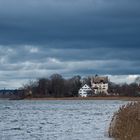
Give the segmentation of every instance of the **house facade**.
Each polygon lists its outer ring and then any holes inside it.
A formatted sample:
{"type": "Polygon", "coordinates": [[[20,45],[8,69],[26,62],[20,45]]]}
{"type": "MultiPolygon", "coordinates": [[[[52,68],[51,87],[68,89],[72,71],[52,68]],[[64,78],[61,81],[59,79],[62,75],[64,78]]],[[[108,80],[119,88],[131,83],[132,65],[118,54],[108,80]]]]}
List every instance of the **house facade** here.
{"type": "Polygon", "coordinates": [[[91,78],[91,87],[94,91],[94,94],[103,94],[108,95],[108,81],[109,83],[108,77],[102,77],[97,75],[91,78]]]}
{"type": "Polygon", "coordinates": [[[84,97],[91,96],[92,90],[86,83],[85,85],[80,88],[78,92],[78,93],[80,97],[84,97]]]}

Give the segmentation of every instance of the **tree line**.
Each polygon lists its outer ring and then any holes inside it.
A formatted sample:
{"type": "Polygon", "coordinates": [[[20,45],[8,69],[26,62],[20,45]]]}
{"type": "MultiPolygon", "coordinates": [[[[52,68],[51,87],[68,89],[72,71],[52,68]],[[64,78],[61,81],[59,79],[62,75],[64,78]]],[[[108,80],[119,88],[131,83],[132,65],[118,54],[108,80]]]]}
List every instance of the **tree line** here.
{"type": "MultiPolygon", "coordinates": [[[[77,75],[67,79],[62,77],[62,75],[58,74],[54,74],[47,78],[40,78],[35,81],[31,81],[27,84],[22,87],[23,92],[24,90],[24,94],[25,96],[40,97],[78,97],[78,91],[82,86],[82,85],[86,84],[90,86],[91,86],[91,78],[89,77],[81,78],[81,76],[77,75]]],[[[108,91],[111,95],[128,96],[139,96],[140,90],[139,84],[138,83],[140,80],[137,78],[134,83],[128,84],[117,84],[110,82],[109,83],[109,87],[108,91]]]]}
{"type": "Polygon", "coordinates": [[[34,97],[77,97],[78,95],[78,91],[81,87],[82,86],[81,77],[78,75],[68,79],[63,78],[61,75],[57,74],[53,74],[48,78],[42,78],[38,79],[35,81],[31,81],[27,84],[23,86],[23,91],[24,89],[25,93],[30,95],[30,94],[34,97]]]}
{"type": "Polygon", "coordinates": [[[127,83],[121,84],[109,83],[109,93],[114,95],[125,96],[134,96],[132,97],[140,96],[140,87],[137,83],[133,82],[134,83],[128,84],[127,83]]]}

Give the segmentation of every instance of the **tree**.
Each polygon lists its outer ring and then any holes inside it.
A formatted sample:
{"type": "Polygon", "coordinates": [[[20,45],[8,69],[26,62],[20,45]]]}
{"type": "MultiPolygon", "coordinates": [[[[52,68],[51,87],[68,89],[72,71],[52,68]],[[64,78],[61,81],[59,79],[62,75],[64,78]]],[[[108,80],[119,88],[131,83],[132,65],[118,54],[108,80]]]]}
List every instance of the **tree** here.
{"type": "Polygon", "coordinates": [[[86,84],[91,87],[91,77],[87,76],[89,77],[84,77],[82,80],[82,85],[86,84]]]}
{"type": "Polygon", "coordinates": [[[37,90],[38,88],[38,94],[41,96],[49,96],[50,86],[50,80],[46,78],[40,78],[38,81],[38,85],[37,90]]]}
{"type": "Polygon", "coordinates": [[[82,84],[81,81],[81,77],[78,75],[73,77],[70,79],[70,83],[71,87],[70,85],[72,96],[76,96],[77,98],[78,94],[78,90],[81,88],[82,84]]]}
{"type": "Polygon", "coordinates": [[[30,80],[27,84],[23,85],[23,87],[24,88],[20,89],[24,91],[25,98],[27,96],[35,96],[37,93],[36,94],[37,90],[37,82],[36,81],[32,81],[30,80]]]}
{"type": "Polygon", "coordinates": [[[139,86],[140,84],[140,77],[138,76],[135,80],[135,84],[136,82],[139,86]]]}
{"type": "Polygon", "coordinates": [[[51,84],[50,83],[51,88],[50,86],[51,90],[52,96],[57,97],[63,97],[65,93],[64,92],[64,80],[61,75],[57,74],[54,74],[50,76],[50,80],[51,84]]]}

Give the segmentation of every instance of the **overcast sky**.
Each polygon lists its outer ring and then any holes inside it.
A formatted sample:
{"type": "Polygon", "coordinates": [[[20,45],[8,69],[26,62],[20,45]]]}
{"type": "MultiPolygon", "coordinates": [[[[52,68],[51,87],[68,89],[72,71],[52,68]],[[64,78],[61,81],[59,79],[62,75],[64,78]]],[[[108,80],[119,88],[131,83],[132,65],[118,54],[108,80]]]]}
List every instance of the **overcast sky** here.
{"type": "Polygon", "coordinates": [[[0,0],[0,89],[5,88],[17,88],[30,79],[35,79],[39,77],[47,77],[54,73],[59,73],[66,77],[70,77],[76,75],[84,76],[97,74],[108,75],[112,81],[119,82],[132,82],[140,72],[140,0],[9,0],[0,0]]]}

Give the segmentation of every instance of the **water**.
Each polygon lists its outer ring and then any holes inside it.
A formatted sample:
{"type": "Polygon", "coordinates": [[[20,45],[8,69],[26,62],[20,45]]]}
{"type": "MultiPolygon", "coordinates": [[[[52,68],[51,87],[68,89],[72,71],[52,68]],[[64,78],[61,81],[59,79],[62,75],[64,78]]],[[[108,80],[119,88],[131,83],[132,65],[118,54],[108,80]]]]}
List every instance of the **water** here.
{"type": "Polygon", "coordinates": [[[107,130],[112,116],[114,112],[118,109],[121,104],[127,103],[122,101],[113,101],[85,100],[81,100],[49,101],[27,101],[29,100],[16,101],[0,100],[0,140],[111,140],[107,136],[107,130]]]}

